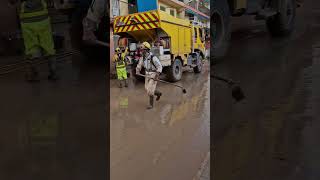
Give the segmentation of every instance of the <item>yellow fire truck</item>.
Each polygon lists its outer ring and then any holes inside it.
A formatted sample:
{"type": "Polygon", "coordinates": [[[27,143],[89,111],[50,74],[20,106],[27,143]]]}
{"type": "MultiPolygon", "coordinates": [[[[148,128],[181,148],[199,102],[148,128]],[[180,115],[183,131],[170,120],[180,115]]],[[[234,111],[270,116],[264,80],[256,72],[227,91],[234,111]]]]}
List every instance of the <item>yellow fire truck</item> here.
{"type": "Polygon", "coordinates": [[[201,27],[188,20],[180,19],[158,10],[150,11],[126,15],[127,16],[119,16],[114,19],[114,34],[130,39],[129,46],[129,51],[138,51],[137,44],[147,41],[151,43],[153,47],[151,51],[159,58],[161,63],[164,67],[164,72],[169,80],[173,82],[180,80],[182,75],[182,69],[185,65],[193,68],[195,73],[200,73],[202,69],[202,65],[204,57],[205,48],[204,43],[205,32],[201,27]]]}

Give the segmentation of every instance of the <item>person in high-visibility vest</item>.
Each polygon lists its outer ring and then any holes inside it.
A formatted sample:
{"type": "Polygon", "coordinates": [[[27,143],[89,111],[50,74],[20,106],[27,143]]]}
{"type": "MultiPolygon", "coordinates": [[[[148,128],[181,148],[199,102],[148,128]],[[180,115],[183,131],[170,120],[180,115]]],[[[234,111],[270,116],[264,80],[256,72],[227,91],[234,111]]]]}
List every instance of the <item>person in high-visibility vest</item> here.
{"type": "Polygon", "coordinates": [[[49,73],[48,80],[57,80],[58,78],[56,71],[56,63],[54,43],[49,14],[48,15],[47,3],[43,0],[26,0],[21,3],[19,11],[19,15],[23,39],[24,39],[25,53],[27,59],[30,60],[30,70],[27,74],[27,80],[31,81],[35,81],[39,80],[38,72],[36,68],[33,64],[33,60],[39,58],[44,57],[48,58],[49,73]]]}
{"type": "Polygon", "coordinates": [[[119,87],[122,88],[122,81],[126,82],[125,83],[125,87],[128,87],[127,77],[126,62],[125,57],[126,59],[126,52],[122,53],[120,48],[119,47],[114,51],[116,52],[113,58],[114,63],[115,61],[116,67],[117,77],[119,81],[119,87]]]}

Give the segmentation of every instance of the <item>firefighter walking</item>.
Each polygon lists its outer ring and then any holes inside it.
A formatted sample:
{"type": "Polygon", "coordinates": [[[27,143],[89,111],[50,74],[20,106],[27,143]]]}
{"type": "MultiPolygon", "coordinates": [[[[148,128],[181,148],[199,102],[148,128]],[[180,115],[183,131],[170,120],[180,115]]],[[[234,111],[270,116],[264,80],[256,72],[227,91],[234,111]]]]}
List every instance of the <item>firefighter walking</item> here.
{"type": "Polygon", "coordinates": [[[115,51],[116,54],[115,54],[113,59],[116,65],[116,70],[117,76],[119,83],[119,87],[122,88],[122,83],[124,80],[125,87],[128,87],[127,75],[126,64],[126,59],[125,61],[126,56],[126,52],[122,53],[120,48],[118,46],[115,51]]]}
{"type": "Polygon", "coordinates": [[[145,88],[149,97],[149,105],[146,109],[152,109],[154,105],[154,96],[157,96],[156,100],[158,101],[160,98],[162,94],[159,90],[156,90],[157,80],[159,80],[160,75],[162,71],[162,66],[159,59],[150,52],[151,48],[151,45],[147,42],[143,42],[142,45],[143,51],[143,55],[139,60],[136,70],[137,73],[141,73],[140,72],[143,66],[144,67],[146,71],[145,86],[145,88]]]}
{"type": "Polygon", "coordinates": [[[52,35],[52,31],[47,7],[47,3],[43,0],[26,0],[22,2],[19,10],[20,14],[20,20],[22,33],[24,41],[26,59],[30,60],[30,68],[26,75],[28,81],[39,81],[38,71],[33,63],[33,60],[44,57],[48,58],[49,73],[48,78],[50,80],[57,80],[58,78],[56,71],[56,63],[54,43],[52,35]]]}

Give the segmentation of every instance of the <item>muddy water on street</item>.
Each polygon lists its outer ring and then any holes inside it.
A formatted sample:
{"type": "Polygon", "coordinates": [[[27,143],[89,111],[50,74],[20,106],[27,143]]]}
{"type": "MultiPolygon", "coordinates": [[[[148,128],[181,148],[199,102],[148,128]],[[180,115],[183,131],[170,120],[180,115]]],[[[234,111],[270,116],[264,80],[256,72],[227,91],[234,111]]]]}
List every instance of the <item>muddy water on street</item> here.
{"type": "Polygon", "coordinates": [[[158,84],[158,88],[163,94],[159,102],[155,102],[155,108],[151,110],[146,110],[148,100],[143,83],[130,81],[129,88],[118,89],[116,81],[112,80],[111,82],[110,103],[111,107],[110,136],[111,134],[110,152],[111,160],[110,164],[111,170],[111,180],[161,180],[166,179],[185,180],[192,179],[196,174],[209,149],[209,98],[209,80],[208,82],[209,73],[207,65],[205,69],[201,74],[195,74],[191,71],[185,71],[181,81],[176,83],[185,87],[188,93],[183,95],[181,89],[165,84],[158,84]]]}
{"type": "Polygon", "coordinates": [[[0,110],[0,180],[18,179],[35,180],[41,179],[52,180],[66,180],[75,179],[79,180],[98,179],[106,179],[107,157],[107,146],[106,142],[108,129],[107,130],[106,97],[106,81],[104,63],[81,60],[81,57],[75,57],[59,63],[59,73],[62,79],[56,83],[48,82],[47,77],[47,64],[39,66],[41,81],[37,83],[27,83],[24,79],[24,72],[15,72],[7,75],[0,78],[0,97],[1,101],[0,110]]]}
{"type": "MultiPolygon", "coordinates": [[[[215,103],[210,107],[214,107],[212,115],[214,119],[213,124],[214,160],[213,165],[214,169],[212,173],[215,180],[283,180],[316,179],[320,178],[317,154],[320,144],[317,140],[319,136],[319,127],[316,121],[317,115],[314,109],[320,103],[315,89],[319,89],[315,82],[320,80],[314,76],[315,66],[315,44],[319,44],[320,34],[319,21],[315,18],[320,16],[318,2],[314,1],[308,3],[298,11],[297,26],[291,37],[280,39],[274,39],[270,37],[263,26],[251,26],[251,32],[261,32],[256,35],[246,38],[236,37],[243,34],[241,27],[233,34],[235,35],[231,49],[226,61],[216,66],[215,71],[240,81],[247,96],[245,102],[234,104],[226,92],[226,87],[221,83],[214,81],[215,103]]],[[[243,31],[248,31],[247,26],[243,31]]]]}

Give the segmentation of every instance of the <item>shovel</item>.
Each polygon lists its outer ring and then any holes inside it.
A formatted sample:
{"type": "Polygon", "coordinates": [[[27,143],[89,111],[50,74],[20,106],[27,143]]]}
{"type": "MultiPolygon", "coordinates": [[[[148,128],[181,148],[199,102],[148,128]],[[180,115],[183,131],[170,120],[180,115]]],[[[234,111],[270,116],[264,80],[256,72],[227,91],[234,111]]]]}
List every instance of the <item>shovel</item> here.
{"type": "Polygon", "coordinates": [[[223,78],[215,75],[211,76],[215,79],[225,82],[232,88],[232,97],[238,102],[244,99],[245,97],[245,96],[240,86],[238,85],[233,81],[229,79],[223,78]]]}
{"type": "MultiPolygon", "coordinates": [[[[152,80],[156,81],[167,84],[178,87],[182,89],[183,94],[186,94],[187,92],[185,88],[179,85],[176,85],[176,84],[161,80],[157,80],[153,78],[150,79],[154,79],[152,80]]],[[[145,77],[146,79],[147,76],[140,74],[137,73],[136,75],[143,77],[145,77]]]]}

